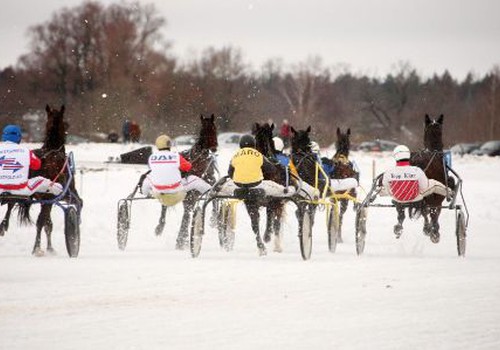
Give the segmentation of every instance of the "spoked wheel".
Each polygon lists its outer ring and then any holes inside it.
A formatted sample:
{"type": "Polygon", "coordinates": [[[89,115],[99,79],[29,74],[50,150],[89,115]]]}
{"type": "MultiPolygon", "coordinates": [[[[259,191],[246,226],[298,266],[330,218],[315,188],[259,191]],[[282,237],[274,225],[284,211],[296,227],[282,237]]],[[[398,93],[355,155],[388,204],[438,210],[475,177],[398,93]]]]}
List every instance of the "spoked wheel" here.
{"type": "Polygon", "coordinates": [[[361,255],[363,252],[365,247],[366,229],[367,208],[363,207],[359,207],[356,212],[355,225],[355,229],[356,249],[357,255],[361,255]]]}
{"type": "Polygon", "coordinates": [[[80,238],[79,217],[77,209],[73,207],[69,207],[65,213],[65,239],[66,247],[69,257],[76,258],[79,253],[80,242],[80,238]]]}
{"type": "Polygon", "coordinates": [[[331,206],[329,213],[327,229],[328,239],[328,243],[329,251],[333,253],[336,251],[336,247],[338,242],[339,230],[339,208],[337,204],[331,206]]]}
{"type": "Polygon", "coordinates": [[[300,229],[299,234],[301,254],[304,261],[310,259],[311,254],[312,250],[312,212],[308,209],[304,209],[303,216],[298,219],[302,221],[299,223],[300,229]]]}
{"type": "Polygon", "coordinates": [[[218,227],[219,243],[221,247],[226,251],[232,251],[234,246],[235,234],[233,224],[234,217],[231,205],[225,203],[221,203],[219,211],[219,222],[218,227]]]}
{"type": "Polygon", "coordinates": [[[118,248],[123,251],[126,247],[128,238],[128,233],[130,225],[130,218],[128,205],[126,201],[119,204],[118,212],[117,229],[117,236],[118,248]]]}
{"type": "Polygon", "coordinates": [[[458,255],[461,256],[465,256],[466,248],[466,227],[465,218],[463,213],[462,210],[458,210],[456,218],[456,231],[457,245],[458,255]]]}
{"type": "Polygon", "coordinates": [[[198,206],[195,210],[193,215],[190,236],[190,246],[191,254],[193,258],[198,257],[201,250],[202,241],[204,232],[204,218],[203,211],[202,207],[198,206]]]}

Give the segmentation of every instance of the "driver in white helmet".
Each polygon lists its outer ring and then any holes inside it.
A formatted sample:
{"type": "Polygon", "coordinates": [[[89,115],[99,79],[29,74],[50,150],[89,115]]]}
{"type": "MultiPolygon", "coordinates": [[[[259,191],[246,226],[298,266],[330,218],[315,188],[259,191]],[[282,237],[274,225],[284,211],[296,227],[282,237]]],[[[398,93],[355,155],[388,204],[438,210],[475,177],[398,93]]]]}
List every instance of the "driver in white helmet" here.
{"type": "Polygon", "coordinates": [[[151,196],[155,194],[172,193],[176,193],[180,191],[188,192],[194,190],[203,193],[211,189],[210,185],[202,179],[194,175],[189,175],[185,177],[181,177],[181,172],[189,172],[192,166],[190,162],[177,152],[171,151],[171,139],[166,135],[160,135],[155,142],[158,151],[152,153],[148,160],[150,171],[140,183],[142,193],[147,196],[151,196]]]}
{"type": "Polygon", "coordinates": [[[437,194],[449,198],[452,194],[452,190],[448,188],[440,182],[433,179],[428,179],[423,170],[418,167],[410,165],[410,151],[408,147],[404,145],[399,145],[393,151],[393,156],[396,162],[396,166],[387,170],[383,175],[382,184],[387,194],[391,195],[394,200],[402,203],[418,201],[431,194],[437,194]]]}
{"type": "Polygon", "coordinates": [[[272,138],[273,142],[275,150],[275,151],[274,155],[280,164],[285,167],[288,167],[290,161],[289,156],[288,156],[283,152],[284,148],[284,144],[283,140],[279,137],[277,136],[272,138]]]}

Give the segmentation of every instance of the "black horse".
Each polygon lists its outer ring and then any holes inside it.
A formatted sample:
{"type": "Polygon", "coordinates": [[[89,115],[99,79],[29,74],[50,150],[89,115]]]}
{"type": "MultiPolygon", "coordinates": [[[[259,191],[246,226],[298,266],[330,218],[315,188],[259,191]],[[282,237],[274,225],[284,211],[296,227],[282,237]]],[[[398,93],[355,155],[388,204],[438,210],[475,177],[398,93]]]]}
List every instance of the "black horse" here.
{"type": "MultiPolygon", "coordinates": [[[[68,125],[64,120],[65,107],[63,104],[59,110],[53,109],[48,105],[46,107],[47,117],[45,137],[42,147],[33,151],[36,156],[41,159],[42,164],[40,169],[35,171],[30,171],[30,177],[41,176],[58,183],[64,186],[68,179],[68,175],[66,171],[67,160],[65,149],[65,136],[68,125]]],[[[49,201],[54,198],[52,194],[46,194],[34,193],[33,198],[37,200],[50,200],[41,204],[41,209],[36,222],[37,232],[34,246],[32,254],[38,256],[43,256],[44,252],[41,248],[41,232],[43,228],[47,238],[47,253],[55,254],[51,240],[51,235],[53,228],[51,217],[52,203],[49,201]]],[[[64,199],[70,204],[74,204],[78,207],[81,207],[83,203],[76,190],[73,180],[69,186],[69,190],[64,199]]],[[[25,221],[30,221],[29,216],[29,211],[31,204],[28,203],[21,207],[25,221]]]]}
{"type": "MultiPolygon", "coordinates": [[[[444,116],[441,114],[438,119],[431,119],[426,113],[425,117],[424,134],[424,149],[411,153],[410,164],[421,168],[429,179],[434,179],[444,184],[450,188],[454,188],[455,182],[453,178],[448,177],[443,150],[443,140],[442,142],[444,116]]],[[[442,207],[443,196],[437,194],[433,194],[425,197],[421,202],[413,203],[409,205],[403,205],[396,202],[396,208],[398,215],[398,223],[394,228],[395,234],[399,236],[402,232],[402,224],[405,218],[404,208],[410,206],[410,216],[417,216],[420,212],[424,218],[424,234],[428,235],[433,243],[438,243],[440,239],[439,226],[438,222],[442,207]]]]}
{"type": "MultiPolygon", "coordinates": [[[[297,130],[291,127],[292,136],[291,141],[291,164],[292,174],[316,189],[321,193],[331,194],[328,185],[328,180],[324,178],[318,170],[319,163],[316,155],[312,152],[310,144],[311,144],[310,133],[312,129],[309,125],[306,130],[297,130]]],[[[296,214],[299,221],[299,232],[302,231],[301,223],[303,222],[303,216],[307,214],[310,215],[311,224],[314,224],[314,216],[316,208],[315,204],[302,203],[298,207],[296,214]]]]}
{"type": "MultiPolygon", "coordinates": [[[[359,182],[359,173],[353,163],[349,160],[350,142],[350,138],[351,132],[349,127],[345,133],[341,132],[340,128],[337,128],[336,152],[331,160],[333,171],[331,175],[331,179],[337,179],[356,178],[359,182]]],[[[347,209],[349,201],[348,199],[340,199],[339,227],[338,236],[338,242],[342,243],[342,224],[343,216],[347,209]]],[[[356,189],[354,188],[347,192],[351,197],[356,198],[357,194],[356,189]]],[[[346,192],[347,191],[336,191],[337,194],[346,192]]]]}
{"type": "MultiPolygon", "coordinates": [[[[267,123],[261,124],[255,123],[252,129],[255,135],[256,145],[256,149],[274,165],[273,167],[265,167],[264,172],[264,180],[270,180],[286,187],[290,184],[287,183],[286,169],[278,162],[275,156],[276,151],[274,147],[273,136],[274,124],[270,125],[267,123]]],[[[266,243],[270,242],[272,234],[274,233],[275,241],[274,251],[278,252],[282,251],[280,234],[281,224],[285,202],[283,200],[272,198],[262,203],[266,206],[267,219],[265,232],[263,238],[266,243]]],[[[257,220],[257,224],[252,224],[252,227],[258,228],[258,219],[259,214],[258,211],[255,213],[249,213],[250,217],[257,220]]]]}
{"type": "MultiPolygon", "coordinates": [[[[218,147],[217,138],[217,129],[215,123],[215,117],[213,113],[210,117],[205,117],[200,114],[201,127],[198,138],[193,147],[188,150],[181,152],[182,156],[193,165],[189,173],[197,176],[203,179],[212,185],[216,182],[216,175],[218,172],[215,153],[218,147]]],[[[180,228],[176,242],[176,249],[186,249],[188,242],[188,230],[192,217],[193,210],[200,193],[194,190],[187,193],[183,201],[184,211],[180,228]]],[[[167,207],[162,205],[160,219],[155,231],[157,235],[161,235],[163,231],[165,223],[165,218],[167,207]]]]}

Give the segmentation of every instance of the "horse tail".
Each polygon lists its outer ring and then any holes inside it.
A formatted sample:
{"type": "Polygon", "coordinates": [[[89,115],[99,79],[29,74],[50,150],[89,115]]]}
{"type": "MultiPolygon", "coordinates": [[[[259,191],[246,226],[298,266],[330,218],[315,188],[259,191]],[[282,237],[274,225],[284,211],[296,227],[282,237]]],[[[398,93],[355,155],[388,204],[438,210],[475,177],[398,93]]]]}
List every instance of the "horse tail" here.
{"type": "Polygon", "coordinates": [[[31,221],[30,213],[31,203],[18,203],[18,219],[21,224],[24,225],[32,224],[32,219],[31,221]]]}

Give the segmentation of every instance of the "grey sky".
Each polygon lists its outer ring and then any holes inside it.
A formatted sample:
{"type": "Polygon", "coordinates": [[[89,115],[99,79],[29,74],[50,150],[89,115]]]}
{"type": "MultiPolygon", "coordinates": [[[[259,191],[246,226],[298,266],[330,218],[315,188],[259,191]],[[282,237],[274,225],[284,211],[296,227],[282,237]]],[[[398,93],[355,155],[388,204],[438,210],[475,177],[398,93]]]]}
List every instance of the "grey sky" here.
{"type": "MultiPolygon", "coordinates": [[[[163,0],[141,1],[145,3],[155,3],[160,13],[168,22],[164,32],[165,38],[173,44],[171,53],[182,59],[194,54],[199,54],[208,46],[220,47],[231,44],[241,49],[245,60],[258,69],[266,59],[280,57],[288,64],[299,63],[314,55],[322,57],[325,66],[347,65],[351,72],[378,76],[386,74],[397,62],[408,61],[421,75],[428,76],[435,72],[440,74],[447,68],[455,78],[461,79],[470,71],[482,76],[496,64],[500,64],[500,1],[492,0],[378,0],[163,0]]],[[[18,56],[28,51],[28,40],[26,33],[28,27],[48,20],[53,12],[65,6],[71,7],[80,4],[80,0],[41,0],[23,1],[3,0],[0,5],[0,68],[15,64],[18,56]]],[[[112,0],[100,0],[111,4],[112,0]]]]}

